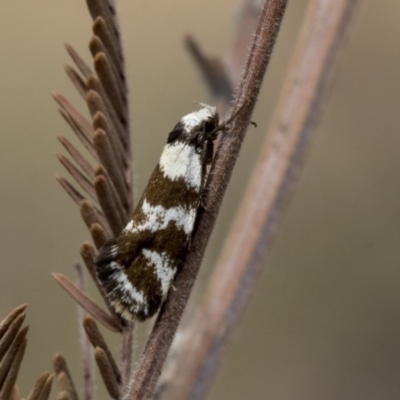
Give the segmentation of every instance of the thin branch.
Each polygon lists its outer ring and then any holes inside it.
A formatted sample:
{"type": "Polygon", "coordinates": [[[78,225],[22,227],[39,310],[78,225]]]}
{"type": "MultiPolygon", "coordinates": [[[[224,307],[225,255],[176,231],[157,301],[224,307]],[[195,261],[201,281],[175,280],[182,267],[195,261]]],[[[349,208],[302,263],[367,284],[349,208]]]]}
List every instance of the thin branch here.
{"type": "Polygon", "coordinates": [[[310,4],[296,51],[287,76],[285,86],[263,148],[238,215],[211,280],[204,302],[188,334],[190,340],[180,350],[180,356],[176,361],[176,370],[170,382],[171,388],[163,399],[202,399],[214,378],[224,350],[243,312],[257,276],[262,268],[264,256],[276,234],[278,224],[291,196],[303,163],[306,150],[330,82],[332,73],[352,19],[357,0],[342,0],[334,2],[314,0],[310,4]]]}
{"type": "Polygon", "coordinates": [[[161,310],[149,339],[142,359],[135,373],[133,384],[127,396],[130,399],[143,399],[149,396],[153,391],[167,353],[193,286],[208,241],[235,163],[256,101],[282,19],[286,4],[286,0],[266,1],[259,23],[259,27],[255,36],[251,54],[232,112],[241,109],[240,113],[223,136],[212,167],[206,187],[205,209],[200,214],[196,231],[193,236],[191,248],[187,256],[185,264],[175,281],[176,290],[170,292],[167,300],[161,310]]]}

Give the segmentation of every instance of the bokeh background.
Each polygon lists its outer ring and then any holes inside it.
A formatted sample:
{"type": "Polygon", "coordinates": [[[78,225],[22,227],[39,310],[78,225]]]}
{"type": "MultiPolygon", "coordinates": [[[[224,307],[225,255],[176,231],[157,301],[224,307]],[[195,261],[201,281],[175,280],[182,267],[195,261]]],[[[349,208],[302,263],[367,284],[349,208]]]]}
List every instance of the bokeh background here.
{"type": "MultiPolygon", "coordinates": [[[[343,54],[328,102],[315,135],[298,190],[288,210],[253,296],[211,394],[210,399],[328,400],[359,399],[398,399],[400,390],[400,102],[400,1],[367,1],[359,10],[354,29],[343,54]]],[[[63,150],[55,137],[61,133],[74,137],[58,113],[50,92],[60,91],[81,108],[86,109],[61,67],[70,62],[62,44],[67,41],[89,60],[90,19],[83,0],[64,1],[56,0],[3,0],[0,7],[0,318],[21,303],[28,302],[29,343],[19,379],[22,394],[26,395],[40,372],[51,369],[52,354],[60,351],[67,357],[76,380],[80,382],[77,311],[74,303],[51,278],[50,271],[58,271],[74,278],[73,262],[78,259],[78,245],[89,237],[76,207],[54,180],[54,172],[64,173],[54,154],[63,150]]],[[[183,34],[194,33],[208,52],[224,55],[230,48],[239,0],[165,1],[125,0],[118,2],[130,85],[138,191],[142,190],[157,160],[169,130],[181,116],[192,110],[194,101],[208,102],[209,96],[182,44],[183,34]]],[[[201,272],[201,281],[205,280],[223,243],[274,109],[307,4],[306,0],[290,1],[254,118],[259,127],[249,133],[201,272]]]]}

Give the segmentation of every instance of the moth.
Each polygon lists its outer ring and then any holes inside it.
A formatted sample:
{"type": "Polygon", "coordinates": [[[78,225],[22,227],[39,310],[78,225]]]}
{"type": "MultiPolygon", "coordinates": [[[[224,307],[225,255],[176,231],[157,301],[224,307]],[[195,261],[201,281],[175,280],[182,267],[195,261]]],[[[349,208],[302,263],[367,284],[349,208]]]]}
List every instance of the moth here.
{"type": "Polygon", "coordinates": [[[213,142],[225,125],[220,123],[216,108],[202,104],[203,108],[184,116],[171,131],[158,163],[132,216],[131,220],[119,235],[109,241],[101,248],[96,263],[96,275],[110,303],[124,319],[144,321],[155,314],[166,297],[176,274],[182,266],[189,247],[196,218],[202,199],[205,181],[207,165],[211,163],[213,155],[213,142]]]}

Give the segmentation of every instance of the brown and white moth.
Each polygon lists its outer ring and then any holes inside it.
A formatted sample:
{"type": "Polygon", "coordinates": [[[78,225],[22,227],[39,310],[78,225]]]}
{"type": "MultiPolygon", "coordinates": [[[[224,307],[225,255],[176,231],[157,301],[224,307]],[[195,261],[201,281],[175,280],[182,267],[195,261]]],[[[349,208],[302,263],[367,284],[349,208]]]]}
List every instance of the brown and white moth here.
{"type": "Polygon", "coordinates": [[[176,274],[182,266],[190,244],[193,229],[203,193],[207,165],[211,162],[213,154],[213,142],[224,125],[219,123],[219,117],[215,107],[201,105],[205,107],[183,117],[170,133],[160,159],[134,212],[131,220],[119,235],[105,244],[101,249],[96,262],[96,273],[109,301],[118,313],[127,320],[146,320],[155,314],[166,297],[176,274]]]}

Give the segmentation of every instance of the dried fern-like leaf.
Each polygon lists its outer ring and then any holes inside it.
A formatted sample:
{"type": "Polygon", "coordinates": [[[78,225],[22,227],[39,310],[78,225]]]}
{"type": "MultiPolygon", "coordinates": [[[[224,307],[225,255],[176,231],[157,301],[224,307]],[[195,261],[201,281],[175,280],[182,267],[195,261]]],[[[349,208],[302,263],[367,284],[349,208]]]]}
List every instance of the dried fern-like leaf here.
{"type": "Polygon", "coordinates": [[[59,108],[58,110],[64,119],[71,128],[76,135],[77,137],[92,157],[96,160],[98,160],[98,157],[96,152],[95,151],[93,144],[92,138],[87,135],[83,129],[79,126],[63,108],[59,108]]]}
{"type": "Polygon", "coordinates": [[[93,137],[93,129],[91,124],[72,104],[62,95],[58,93],[53,93],[53,97],[64,111],[75,124],[89,137],[93,137]]]}
{"type": "Polygon", "coordinates": [[[102,42],[107,51],[110,56],[111,62],[119,69],[117,70],[122,70],[123,65],[123,61],[122,52],[119,51],[117,42],[112,34],[112,30],[108,27],[105,21],[102,17],[96,17],[93,22],[93,27],[92,27],[94,35],[98,36],[102,42]]]}
{"type": "Polygon", "coordinates": [[[61,163],[67,170],[75,180],[81,187],[93,200],[97,201],[97,196],[92,182],[75,167],[68,158],[63,155],[58,153],[59,154],[55,154],[61,163]]]}
{"type": "Polygon", "coordinates": [[[12,393],[14,386],[16,382],[19,370],[25,351],[27,343],[26,335],[29,327],[25,327],[24,329],[19,332],[9,350],[5,359],[0,368],[0,400],[8,400],[12,393]]]}
{"type": "Polygon", "coordinates": [[[72,185],[64,178],[56,174],[56,178],[57,180],[72,199],[79,205],[80,205],[85,198],[79,191],[75,189],[73,185],[72,185]]]}
{"type": "Polygon", "coordinates": [[[44,386],[40,396],[38,400],[47,400],[49,399],[52,386],[52,383],[54,378],[54,374],[51,374],[47,379],[44,386]]]}
{"type": "Polygon", "coordinates": [[[106,313],[99,305],[87,295],[78,288],[75,284],[62,274],[56,273],[52,273],[53,276],[57,281],[78,303],[91,315],[104,326],[109,329],[115,332],[121,332],[122,328],[119,321],[115,318],[106,313]]]}
{"type": "Polygon", "coordinates": [[[119,199],[113,189],[112,183],[109,181],[105,175],[98,175],[95,180],[95,187],[98,199],[102,209],[109,223],[113,233],[116,237],[122,230],[124,226],[124,220],[121,214],[121,207],[118,207],[118,201],[119,199]]]}
{"type": "MultiPolygon", "coordinates": [[[[107,137],[106,133],[103,130],[99,129],[95,131],[94,140],[94,145],[98,154],[102,164],[108,173],[110,179],[113,183],[118,194],[118,196],[125,210],[129,210],[129,203],[128,198],[129,196],[125,182],[117,163],[115,161],[115,156],[110,142],[107,137]]],[[[124,210],[120,211],[125,214],[124,210]]]]}
{"type": "Polygon", "coordinates": [[[95,359],[97,364],[104,383],[106,387],[108,392],[113,399],[120,399],[120,387],[118,381],[106,352],[98,346],[95,350],[95,359]]]}
{"type": "MultiPolygon", "coordinates": [[[[110,63],[111,67],[113,71],[113,74],[117,81],[119,89],[120,96],[122,97],[125,107],[127,102],[126,93],[126,80],[124,75],[118,68],[114,63],[110,63]]],[[[110,59],[110,55],[101,40],[98,36],[94,35],[90,41],[89,46],[92,55],[94,59],[98,53],[102,53],[106,55],[107,59],[110,59]]]]}
{"type": "Polygon", "coordinates": [[[0,323],[0,339],[2,339],[3,335],[8,331],[10,326],[16,319],[19,315],[23,313],[27,306],[27,304],[22,304],[11,311],[0,323]]]}
{"type": "Polygon", "coordinates": [[[81,168],[89,177],[93,179],[95,174],[95,170],[94,168],[76,148],[68,139],[63,136],[59,136],[58,139],[59,140],[70,155],[81,168]]]}
{"type": "Polygon", "coordinates": [[[24,312],[19,312],[12,315],[13,320],[7,316],[8,321],[3,321],[5,322],[4,326],[7,326],[7,330],[4,331],[1,337],[0,344],[0,362],[7,352],[17,336],[20,328],[25,319],[26,315],[24,312]]]}
{"type": "Polygon", "coordinates": [[[116,76],[114,74],[111,63],[109,61],[105,53],[97,53],[94,59],[94,64],[97,74],[106,94],[109,99],[112,106],[115,112],[124,126],[126,126],[127,122],[126,117],[126,109],[120,90],[116,76]]]}
{"type": "Polygon", "coordinates": [[[98,347],[102,349],[106,354],[109,361],[111,367],[118,383],[120,384],[122,379],[121,378],[121,373],[109,348],[96,323],[93,319],[89,317],[85,317],[83,321],[83,325],[86,333],[90,341],[94,348],[98,347]]]}
{"type": "Polygon", "coordinates": [[[31,392],[27,398],[27,400],[47,400],[50,394],[50,392],[54,375],[49,372],[44,372],[36,381],[34,386],[31,392]]]}
{"type": "Polygon", "coordinates": [[[120,316],[116,314],[114,309],[108,302],[103,289],[96,278],[95,265],[96,252],[92,245],[88,242],[84,242],[81,246],[80,251],[81,256],[89,273],[94,281],[97,287],[103,298],[108,309],[115,319],[119,320],[119,324],[123,327],[125,327],[126,323],[120,316]]]}
{"type": "Polygon", "coordinates": [[[71,400],[78,400],[78,396],[73,380],[66,361],[64,357],[60,354],[55,354],[53,361],[53,365],[55,372],[57,381],[60,391],[65,391],[68,395],[71,400]]]}
{"type": "Polygon", "coordinates": [[[98,250],[107,242],[107,235],[106,235],[104,230],[100,224],[96,223],[95,223],[91,225],[90,230],[91,235],[95,245],[98,250]]]}
{"type": "Polygon", "coordinates": [[[109,140],[112,147],[115,158],[115,162],[118,164],[118,168],[123,172],[128,165],[128,160],[124,152],[123,146],[116,133],[109,124],[107,118],[102,112],[98,111],[93,115],[93,126],[95,130],[100,129],[106,132],[107,137],[109,140]]]}
{"type": "Polygon", "coordinates": [[[65,47],[70,56],[75,63],[77,67],[85,78],[91,74],[93,74],[93,72],[90,68],[83,60],[75,50],[72,46],[67,43],[65,43],[65,47]]]}
{"type": "Polygon", "coordinates": [[[71,81],[77,90],[79,94],[80,94],[84,99],[86,94],[87,90],[86,84],[84,80],[74,68],[68,65],[65,65],[65,70],[68,76],[71,80],[71,81]]]}

